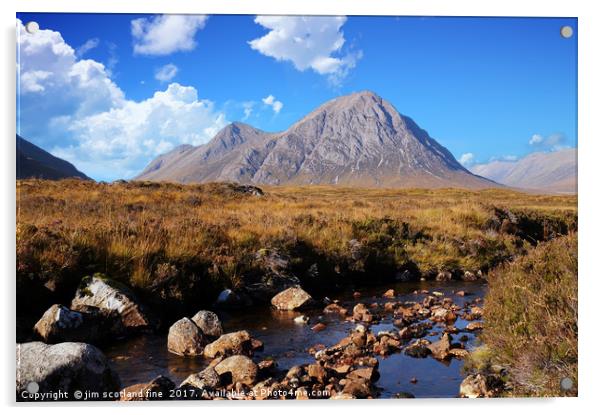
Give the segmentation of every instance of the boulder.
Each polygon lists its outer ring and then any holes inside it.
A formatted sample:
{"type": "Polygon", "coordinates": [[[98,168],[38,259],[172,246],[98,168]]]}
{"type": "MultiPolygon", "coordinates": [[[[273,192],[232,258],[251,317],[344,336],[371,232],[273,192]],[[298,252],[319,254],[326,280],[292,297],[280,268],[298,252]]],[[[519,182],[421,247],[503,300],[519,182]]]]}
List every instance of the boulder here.
{"type": "Polygon", "coordinates": [[[214,341],[205,346],[204,355],[207,358],[213,358],[221,356],[227,356],[240,354],[245,355],[251,354],[253,349],[252,340],[251,336],[248,331],[244,330],[240,331],[224,334],[214,341]]]}
{"type": "Polygon", "coordinates": [[[88,276],[83,278],[71,304],[71,309],[77,311],[83,306],[91,306],[106,310],[115,310],[119,315],[126,330],[142,330],[151,328],[151,321],[141,304],[139,304],[135,296],[128,288],[121,284],[106,277],[102,274],[97,273],[92,276],[88,276]]]}
{"type": "Polygon", "coordinates": [[[200,329],[190,318],[182,318],[176,322],[170,327],[168,335],[168,350],[173,353],[183,356],[197,356],[203,354],[204,346],[206,342],[200,329]]]}
{"type": "Polygon", "coordinates": [[[353,398],[357,398],[361,399],[370,397],[372,394],[369,381],[365,379],[346,379],[346,381],[342,391],[342,396],[349,396],[353,398]]]}
{"type": "Polygon", "coordinates": [[[163,376],[159,376],[150,381],[151,382],[132,385],[121,390],[120,395],[120,401],[142,401],[165,400],[170,399],[170,394],[175,388],[175,384],[168,378],[163,376]]]}
{"type": "Polygon", "coordinates": [[[461,383],[459,393],[460,397],[469,398],[475,398],[484,397],[488,396],[490,392],[487,384],[487,380],[485,376],[480,374],[467,376],[461,383]]]}
{"type": "Polygon", "coordinates": [[[86,306],[82,306],[79,311],[73,311],[66,307],[59,304],[55,304],[49,308],[34,326],[34,333],[46,343],[77,342],[91,343],[96,344],[103,343],[110,339],[123,334],[123,328],[121,320],[118,313],[114,310],[102,310],[95,307],[86,306]]]}
{"type": "Polygon", "coordinates": [[[220,376],[227,373],[230,373],[232,381],[235,384],[239,382],[245,385],[252,386],[255,382],[258,372],[258,367],[251,359],[246,356],[240,355],[234,355],[223,360],[215,366],[215,370],[220,376]]]}
{"type": "Polygon", "coordinates": [[[61,399],[74,400],[74,391],[88,391],[100,394],[100,400],[105,392],[117,393],[121,388],[120,380],[118,376],[111,368],[108,361],[100,350],[94,346],[83,343],[68,342],[50,345],[40,342],[17,344],[17,361],[16,391],[18,400],[30,400],[29,393],[32,388],[29,384],[37,384],[38,393],[64,391],[67,395],[61,399]]]}
{"type": "Polygon", "coordinates": [[[213,367],[208,367],[200,372],[192,374],[189,376],[181,383],[180,388],[188,388],[192,387],[201,390],[212,390],[220,386],[220,377],[213,367]]]}
{"type": "Polygon", "coordinates": [[[383,297],[386,298],[393,298],[395,297],[395,293],[394,289],[390,289],[383,293],[383,297]]]}
{"type": "Polygon", "coordinates": [[[217,315],[211,311],[201,310],[194,315],[191,320],[199,327],[205,336],[212,337],[216,337],[222,336],[223,332],[222,324],[217,315]]]}
{"type": "Polygon", "coordinates": [[[451,337],[448,333],[444,333],[441,338],[437,341],[427,346],[431,353],[434,358],[440,360],[444,360],[449,358],[450,356],[451,341],[451,337]]]}
{"type": "Polygon", "coordinates": [[[271,304],[279,310],[298,310],[312,305],[313,301],[311,296],[299,286],[291,287],[279,293],[272,298],[271,304]]]}

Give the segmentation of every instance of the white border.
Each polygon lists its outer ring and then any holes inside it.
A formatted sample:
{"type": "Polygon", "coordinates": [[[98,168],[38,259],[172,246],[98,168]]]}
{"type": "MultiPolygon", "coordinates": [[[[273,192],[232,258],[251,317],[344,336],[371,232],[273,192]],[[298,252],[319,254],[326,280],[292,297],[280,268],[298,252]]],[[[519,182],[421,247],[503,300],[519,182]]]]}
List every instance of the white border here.
{"type": "MultiPolygon", "coordinates": [[[[576,413],[595,407],[600,395],[600,349],[598,322],[602,275],[600,271],[601,223],[602,209],[599,186],[602,151],[600,143],[602,139],[600,107],[602,69],[599,44],[602,37],[602,23],[594,1],[520,0],[491,1],[473,0],[302,0],[227,0],[217,1],[151,0],[141,1],[105,0],[94,3],[74,0],[25,0],[19,2],[6,0],[0,2],[2,39],[2,78],[4,95],[0,103],[0,115],[4,129],[2,175],[2,209],[3,229],[0,250],[3,272],[1,276],[4,310],[2,353],[4,360],[2,379],[3,403],[13,406],[8,410],[19,408],[34,411],[58,410],[81,413],[82,408],[71,405],[51,405],[44,408],[10,405],[14,398],[14,304],[15,156],[15,65],[15,12],[43,12],[176,13],[385,15],[508,16],[548,16],[579,17],[579,208],[580,234],[579,247],[580,285],[579,308],[580,314],[579,387],[580,399],[504,400],[469,402],[462,400],[369,401],[343,403],[325,402],[284,403],[280,402],[231,404],[226,408],[219,403],[178,406],[185,412],[202,405],[201,411],[230,410],[248,413],[285,412],[291,415],[317,410],[363,413],[370,411],[475,411],[495,414],[524,409],[554,413],[576,413]]],[[[93,404],[82,410],[94,413],[143,409],[122,405],[93,404]]],[[[163,413],[170,403],[144,405],[144,410],[153,413],[163,413]]]]}

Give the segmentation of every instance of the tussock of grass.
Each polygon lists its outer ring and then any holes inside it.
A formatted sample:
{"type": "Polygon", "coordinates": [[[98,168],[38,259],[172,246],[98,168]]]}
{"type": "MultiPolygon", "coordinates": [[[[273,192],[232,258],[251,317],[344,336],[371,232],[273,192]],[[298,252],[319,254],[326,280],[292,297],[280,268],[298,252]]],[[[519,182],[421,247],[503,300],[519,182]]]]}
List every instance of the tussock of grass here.
{"type": "Polygon", "coordinates": [[[572,196],[544,196],[500,190],[471,191],[454,189],[423,190],[417,189],[357,189],[323,186],[263,188],[265,196],[251,195],[230,184],[187,185],[137,182],[108,184],[70,180],[56,181],[18,180],[17,279],[24,293],[40,282],[52,290],[58,287],[76,287],[83,275],[101,272],[134,288],[177,301],[212,301],[220,288],[242,286],[247,275],[260,272],[255,263],[255,252],[261,248],[275,248],[290,256],[293,270],[302,280],[312,265],[317,263],[320,279],[304,281],[312,288],[351,280],[366,282],[393,276],[396,271],[408,269],[417,274],[431,276],[442,270],[459,271],[484,271],[523,252],[531,240],[546,239],[576,227],[576,198],[572,196]],[[517,224],[504,231],[499,213],[509,211],[519,219],[517,224]],[[360,243],[359,252],[352,249],[349,241],[355,239],[360,243]],[[522,217],[530,218],[525,225],[519,221],[522,217]]]}
{"type": "Polygon", "coordinates": [[[485,302],[484,314],[486,325],[481,337],[487,347],[472,357],[473,365],[483,368],[484,360],[507,367],[513,395],[522,396],[556,396],[577,395],[577,234],[572,234],[533,247],[527,255],[493,272],[489,279],[489,289],[485,302]],[[573,390],[565,391],[560,387],[561,379],[569,377],[575,385],[573,390]]]}

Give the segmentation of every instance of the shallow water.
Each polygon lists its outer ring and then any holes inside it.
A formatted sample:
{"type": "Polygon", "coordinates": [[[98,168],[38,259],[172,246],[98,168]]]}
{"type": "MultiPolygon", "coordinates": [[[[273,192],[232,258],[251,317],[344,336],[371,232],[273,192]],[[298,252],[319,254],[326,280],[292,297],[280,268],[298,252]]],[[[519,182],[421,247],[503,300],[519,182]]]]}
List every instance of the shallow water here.
{"type": "MultiPolygon", "coordinates": [[[[329,347],[348,335],[356,323],[346,322],[337,316],[327,315],[322,316],[320,309],[304,313],[294,312],[281,312],[265,307],[230,313],[218,312],[226,332],[248,329],[252,336],[264,342],[264,350],[253,355],[255,362],[269,356],[275,358],[279,368],[286,369],[298,364],[316,362],[306,349],[319,343],[329,347]],[[307,326],[294,323],[293,318],[302,314],[311,319],[307,326]],[[319,321],[323,321],[328,327],[324,330],[315,334],[310,328],[319,321]]],[[[379,357],[380,379],[375,383],[381,390],[380,398],[387,398],[399,392],[408,392],[418,397],[456,397],[463,377],[461,360],[453,359],[449,362],[441,362],[429,357],[423,359],[409,357],[401,352],[387,357],[379,357]],[[417,378],[417,383],[410,383],[411,378],[417,378]]],[[[208,362],[201,358],[184,358],[167,352],[167,336],[148,335],[135,338],[107,348],[105,352],[120,376],[124,386],[147,381],[158,375],[165,375],[178,384],[190,374],[202,370],[208,362]]],[[[417,290],[439,291],[452,298],[459,306],[484,295],[486,286],[480,282],[441,282],[402,283],[359,289],[363,296],[354,300],[351,290],[335,297],[350,310],[359,302],[367,304],[393,301],[382,297],[382,292],[394,287],[397,301],[421,301],[426,295],[412,293],[417,290]],[[453,294],[459,291],[469,292],[473,295],[462,297],[453,294]]],[[[388,314],[379,322],[370,327],[375,334],[382,330],[399,330],[392,325],[392,315],[388,314]]],[[[467,350],[475,346],[474,334],[461,332],[452,336],[455,342],[465,333],[469,338],[465,343],[467,350]]],[[[425,337],[432,341],[437,340],[443,328],[434,326],[437,335],[425,337]]],[[[468,323],[459,318],[454,325],[461,329],[468,323]]]]}

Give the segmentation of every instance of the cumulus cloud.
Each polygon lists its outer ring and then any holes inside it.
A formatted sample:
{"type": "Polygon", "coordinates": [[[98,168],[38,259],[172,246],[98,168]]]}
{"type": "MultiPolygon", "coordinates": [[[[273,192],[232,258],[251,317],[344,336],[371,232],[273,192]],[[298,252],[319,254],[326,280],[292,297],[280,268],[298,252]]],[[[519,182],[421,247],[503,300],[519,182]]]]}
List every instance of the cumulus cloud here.
{"type": "Polygon", "coordinates": [[[475,160],[474,154],[472,153],[465,153],[460,156],[459,161],[463,166],[470,166],[470,165],[474,164],[475,160]]]}
{"type": "Polygon", "coordinates": [[[55,155],[64,158],[73,163],[85,173],[97,179],[108,180],[131,177],[142,170],[151,158],[183,143],[200,144],[206,142],[227,124],[224,114],[216,109],[211,101],[199,98],[196,88],[173,83],[164,90],[156,92],[147,100],[135,101],[126,99],[123,92],[111,79],[103,64],[89,59],[77,60],[74,49],[64,42],[59,32],[48,30],[39,30],[34,37],[25,31],[22,23],[18,20],[19,91],[18,132],[25,138],[33,141],[55,155]]]}
{"type": "Polygon", "coordinates": [[[541,150],[556,151],[567,147],[565,143],[566,143],[566,137],[564,134],[557,133],[546,136],[539,134],[533,134],[529,141],[529,145],[533,146],[541,150]]]}
{"type": "Polygon", "coordinates": [[[346,17],[340,16],[331,17],[323,16],[257,16],[255,22],[269,30],[267,34],[249,42],[251,48],[278,61],[290,61],[299,72],[311,69],[319,74],[328,76],[330,81],[336,83],[341,81],[355,65],[362,56],[362,52],[342,54],[342,48],[345,42],[345,38],[341,28],[346,21],[346,17]]]}
{"type": "Polygon", "coordinates": [[[261,100],[266,105],[271,107],[275,114],[278,114],[282,108],[284,104],[280,101],[276,100],[274,96],[271,94],[261,100]]]}
{"type": "Polygon", "coordinates": [[[88,40],[85,43],[76,49],[76,54],[77,57],[81,57],[91,50],[97,47],[98,47],[99,43],[100,42],[98,38],[93,38],[88,40]]]}
{"type": "Polygon", "coordinates": [[[160,68],[155,72],[155,78],[161,82],[168,82],[172,80],[176,75],[178,72],[178,68],[176,65],[169,63],[171,64],[167,64],[160,68]]]}
{"type": "Polygon", "coordinates": [[[144,55],[166,55],[180,51],[188,51],[193,50],[196,46],[195,36],[197,32],[205,27],[208,17],[203,15],[160,15],[149,18],[139,18],[131,21],[131,33],[134,39],[134,53],[144,55]]]}

